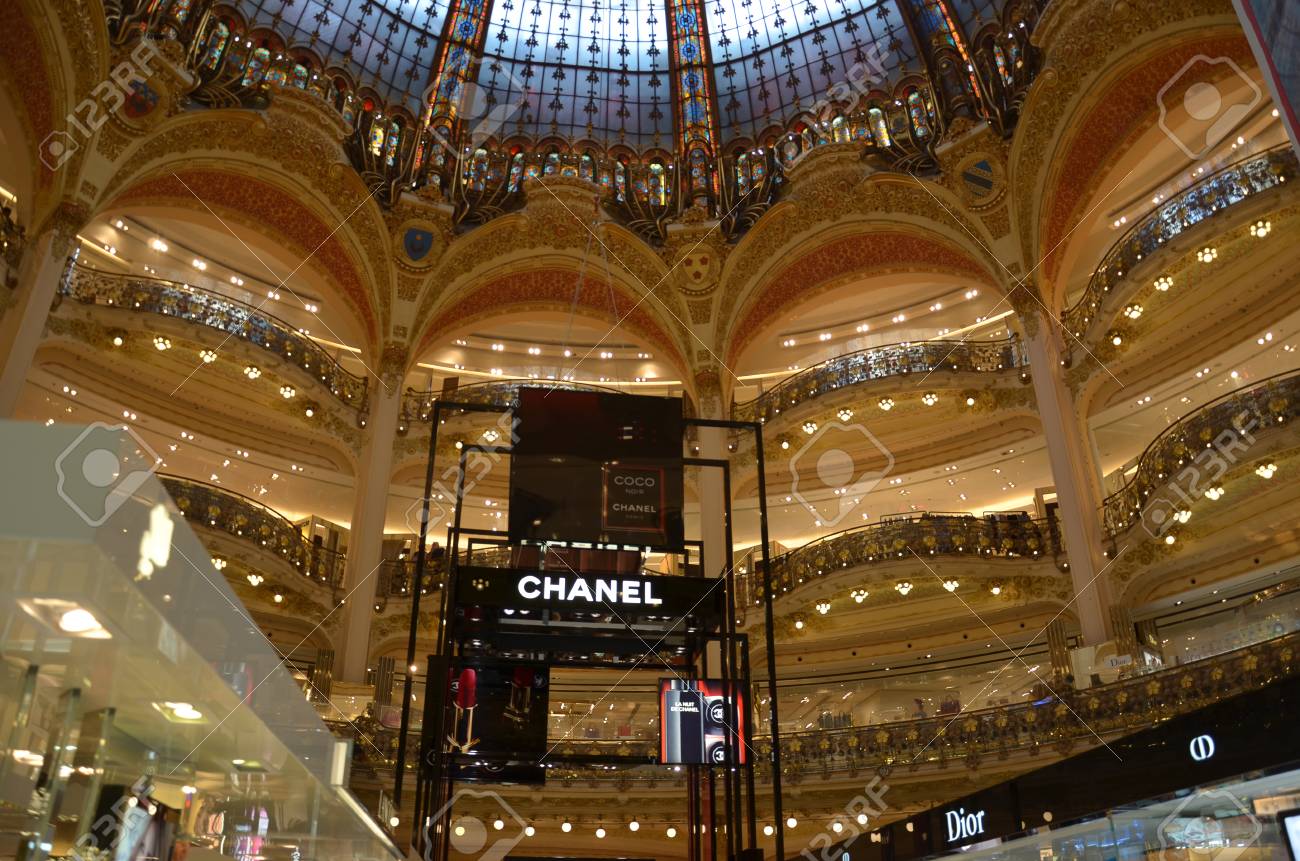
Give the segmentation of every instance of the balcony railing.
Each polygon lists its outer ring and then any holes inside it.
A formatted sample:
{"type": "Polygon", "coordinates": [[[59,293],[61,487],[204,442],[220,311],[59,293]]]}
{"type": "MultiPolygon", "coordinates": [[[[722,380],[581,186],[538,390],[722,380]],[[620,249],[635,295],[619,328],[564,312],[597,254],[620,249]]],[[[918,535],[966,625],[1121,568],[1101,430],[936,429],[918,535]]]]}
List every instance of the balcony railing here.
{"type": "Polygon", "coordinates": [[[1283,432],[1300,414],[1300,372],[1289,371],[1219,398],[1181,418],[1158,435],[1139,456],[1137,468],[1123,488],[1105,499],[1103,506],[1104,527],[1111,536],[1117,536],[1144,519],[1144,511],[1151,527],[1160,532],[1177,512],[1188,510],[1196,499],[1216,489],[1218,479],[1241,458],[1248,457],[1257,440],[1283,432]]]}
{"type": "Polygon", "coordinates": [[[987,342],[942,341],[908,342],[872,348],[833,358],[786,378],[753,400],[733,406],[732,415],[734,420],[767,422],[787,409],[806,401],[858,383],[915,373],[1000,373],[1027,367],[1028,355],[1017,337],[987,342]]]}
{"type": "Polygon", "coordinates": [[[431,418],[434,404],[438,399],[470,404],[511,407],[517,404],[520,389],[526,387],[544,387],[567,391],[588,391],[617,393],[616,389],[582,383],[529,379],[507,379],[498,381],[492,380],[462,386],[444,396],[443,392],[407,390],[403,393],[402,406],[402,417],[411,423],[416,420],[427,421],[431,418]]]}
{"type": "MultiPolygon", "coordinates": [[[[981,517],[968,513],[921,513],[902,516],[836,533],[780,555],[772,560],[772,585],[775,596],[789,593],[799,586],[842,569],[887,562],[916,555],[924,559],[938,555],[974,557],[988,559],[1057,559],[1065,552],[1059,526],[1055,520],[1032,519],[1025,515],[988,515],[981,517]]],[[[744,597],[751,605],[762,599],[761,572],[750,570],[744,581],[744,597]]]]}
{"type": "Polygon", "coordinates": [[[209,327],[229,337],[236,337],[268,351],[317,379],[343,404],[357,410],[364,408],[367,396],[367,380],[344,369],[324,348],[289,324],[252,306],[203,289],[171,281],[105,272],[71,262],[60,286],[60,295],[84,304],[161,315],[209,327]]]}
{"type": "Polygon", "coordinates": [[[200,527],[218,530],[248,542],[280,557],[310,579],[333,588],[341,587],[344,574],[344,554],[314,545],[294,524],[275,511],[248,497],[216,486],[176,476],[160,475],[160,479],[180,510],[190,522],[200,527]]]}
{"type": "MultiPolygon", "coordinates": [[[[1078,745],[1093,745],[1096,736],[1115,737],[1135,732],[1235,695],[1255,690],[1300,672],[1300,633],[1291,633],[1191,663],[1077,691],[1063,679],[1049,680],[1052,690],[1035,700],[948,715],[858,727],[785,733],[780,738],[784,783],[874,771],[883,774],[898,766],[963,764],[972,771],[991,761],[1004,761],[1014,753],[1032,754],[1047,747],[1065,755],[1078,745]]],[[[557,763],[548,773],[548,785],[582,780],[583,786],[668,783],[680,777],[662,766],[588,767],[557,763]]],[[[355,746],[354,754],[372,768],[393,768],[396,730],[383,726],[369,713],[352,724],[334,724],[335,731],[347,736],[362,731],[373,744],[355,746]]],[[[611,754],[652,758],[658,750],[656,741],[570,739],[555,748],[556,757],[611,754]]],[[[757,772],[768,781],[769,739],[755,739],[757,772]]],[[[407,749],[417,749],[418,736],[407,749]]]]}
{"type": "Polygon", "coordinates": [[[1295,152],[1290,145],[1283,145],[1220,170],[1163,203],[1129,229],[1109,250],[1088,283],[1082,296],[1063,316],[1064,325],[1080,339],[1101,308],[1106,294],[1146,257],[1156,252],[1165,244],[1194,226],[1260,193],[1296,179],[1300,166],[1295,152]]]}

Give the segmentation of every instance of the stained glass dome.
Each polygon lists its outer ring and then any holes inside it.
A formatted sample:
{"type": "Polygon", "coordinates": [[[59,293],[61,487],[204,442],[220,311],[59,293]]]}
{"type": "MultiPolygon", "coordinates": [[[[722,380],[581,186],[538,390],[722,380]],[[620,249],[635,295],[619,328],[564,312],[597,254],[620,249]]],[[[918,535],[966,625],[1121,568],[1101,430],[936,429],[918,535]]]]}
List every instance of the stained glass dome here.
{"type": "Polygon", "coordinates": [[[343,69],[387,104],[421,112],[423,96],[445,67],[460,68],[462,83],[477,83],[493,102],[515,104],[508,131],[539,140],[551,136],[638,149],[674,148],[674,135],[690,133],[677,125],[715,129],[720,138],[757,140],[762,131],[809,107],[850,76],[854,65],[866,64],[883,88],[909,73],[925,73],[924,44],[946,43],[965,53],[964,43],[982,28],[999,20],[997,0],[238,0],[233,6],[253,33],[263,28],[279,33],[286,49],[308,49],[328,67],[343,69]]]}

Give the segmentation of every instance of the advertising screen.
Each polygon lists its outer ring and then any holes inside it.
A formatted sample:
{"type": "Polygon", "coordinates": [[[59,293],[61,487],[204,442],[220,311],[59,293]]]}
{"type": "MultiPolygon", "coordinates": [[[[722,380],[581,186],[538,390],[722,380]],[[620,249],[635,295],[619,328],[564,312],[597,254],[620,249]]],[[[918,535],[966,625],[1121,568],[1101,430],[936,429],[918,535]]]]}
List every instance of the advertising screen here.
{"type": "Polygon", "coordinates": [[[736,696],[728,696],[728,683],[722,680],[681,679],[675,677],[659,679],[659,720],[661,740],[660,761],[665,764],[725,764],[727,760],[727,744],[730,737],[732,757],[741,765],[747,761],[744,720],[745,712],[743,697],[739,689],[730,685],[736,696]]]}
{"type": "Polygon", "coordinates": [[[563,541],[650,547],[667,550],[680,550],[683,540],[682,403],[681,399],[527,387],[520,390],[510,472],[509,538],[513,544],[526,541],[563,541]]]}
{"type": "Polygon", "coordinates": [[[445,742],[452,751],[483,756],[542,756],[547,748],[546,741],[549,683],[549,668],[542,664],[480,660],[461,663],[452,671],[449,683],[449,717],[446,724],[451,730],[445,742]]]}

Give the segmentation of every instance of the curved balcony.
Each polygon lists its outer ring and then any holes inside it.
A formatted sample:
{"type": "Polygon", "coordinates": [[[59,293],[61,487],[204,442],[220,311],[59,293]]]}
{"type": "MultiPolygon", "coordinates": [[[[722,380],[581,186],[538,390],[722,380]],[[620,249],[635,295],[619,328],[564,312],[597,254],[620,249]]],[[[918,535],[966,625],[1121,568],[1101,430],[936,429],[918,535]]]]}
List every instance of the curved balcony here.
{"type": "MultiPolygon", "coordinates": [[[[1048,681],[1059,697],[1044,688],[1044,696],[1030,701],[933,717],[842,729],[821,729],[780,735],[783,782],[793,783],[839,775],[849,779],[865,770],[887,775],[894,767],[932,765],[942,768],[959,763],[974,771],[989,760],[1004,761],[1016,754],[1031,756],[1047,747],[1067,756],[1076,746],[1095,744],[1095,734],[1112,738],[1141,730],[1180,714],[1188,713],[1225,698],[1251,691],[1300,672],[1300,632],[1291,632],[1196,661],[1077,691],[1060,678],[1048,681]]],[[[599,786],[601,781],[617,784],[671,784],[679,778],[663,766],[631,765],[611,770],[558,763],[548,774],[548,784],[581,781],[583,786],[599,786]]],[[[362,730],[375,744],[355,746],[354,755],[372,768],[393,768],[397,731],[382,725],[369,713],[351,725],[333,724],[335,731],[346,736],[362,730]]],[[[555,748],[557,756],[612,754],[651,759],[659,751],[656,740],[603,741],[570,739],[555,748]]],[[[757,775],[768,782],[770,741],[765,737],[755,739],[757,775]]],[[[418,732],[409,743],[418,749],[418,732]]]]}
{"type": "Polygon", "coordinates": [[[1005,340],[988,342],[942,341],[906,342],[863,350],[830,359],[784,379],[770,390],[747,402],[732,406],[732,419],[766,423],[786,409],[845,387],[873,380],[941,370],[953,373],[974,373],[993,374],[1029,366],[1027,354],[1018,338],[1014,336],[1005,340]]]}
{"type": "Polygon", "coordinates": [[[221,531],[281,557],[305,576],[335,589],[343,584],[345,554],[316,546],[291,522],[277,512],[248,497],[213,485],[176,476],[159,474],[159,478],[181,512],[195,524],[207,529],[221,531]]]}
{"type": "Polygon", "coordinates": [[[1217,481],[1231,466],[1248,457],[1262,439],[1275,436],[1300,414],[1300,372],[1288,371],[1222,397],[1177,420],[1152,441],[1139,457],[1137,468],[1122,489],[1106,498],[1103,504],[1104,527],[1112,538],[1143,522],[1155,535],[1165,532],[1178,511],[1187,511],[1195,500],[1215,489],[1217,481]]]}
{"type": "Polygon", "coordinates": [[[567,391],[583,391],[619,393],[616,389],[581,383],[526,379],[506,379],[501,381],[491,380],[462,386],[445,396],[442,392],[418,391],[408,388],[403,392],[401,414],[405,424],[418,420],[430,421],[435,401],[445,400],[463,403],[503,407],[517,406],[520,389],[526,387],[544,387],[567,391]]]}
{"type": "Polygon", "coordinates": [[[226,337],[237,337],[268,351],[316,378],[343,404],[357,410],[363,409],[367,399],[367,380],[344,369],[324,348],[289,324],[252,306],[203,289],[172,281],[111,273],[71,262],[59,287],[59,295],[83,304],[165,316],[212,328],[226,337]]]}
{"type": "Polygon", "coordinates": [[[1295,179],[1300,171],[1300,162],[1291,146],[1284,145],[1227,167],[1198,182],[1165,202],[1131,227],[1109,250],[1089,281],[1081,297],[1062,317],[1064,325],[1080,339],[1097,315],[1105,297],[1139,262],[1196,225],[1263,192],[1295,179]]]}
{"type": "MultiPolygon", "coordinates": [[[[1027,515],[1013,519],[997,516],[978,517],[970,513],[931,513],[926,512],[897,517],[833,534],[778,556],[772,560],[772,589],[775,597],[790,593],[800,585],[832,574],[841,569],[883,563],[915,554],[923,558],[939,555],[993,559],[1063,559],[1064,548],[1059,525],[1055,520],[1030,519],[1027,515]]],[[[758,603],[762,595],[762,572],[751,571],[744,580],[742,594],[749,603],[758,603]]]]}

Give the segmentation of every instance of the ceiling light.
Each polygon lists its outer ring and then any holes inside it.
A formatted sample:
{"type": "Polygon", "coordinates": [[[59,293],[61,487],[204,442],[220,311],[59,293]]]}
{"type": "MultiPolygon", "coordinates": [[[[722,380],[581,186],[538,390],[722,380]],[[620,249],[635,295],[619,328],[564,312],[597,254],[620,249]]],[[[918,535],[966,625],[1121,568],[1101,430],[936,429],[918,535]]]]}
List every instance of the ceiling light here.
{"type": "Polygon", "coordinates": [[[153,250],[164,253],[168,251],[168,244],[159,238],[155,238],[150,241],[150,246],[153,250]]]}
{"type": "Polygon", "coordinates": [[[677,837],[677,831],[675,827],[669,826],[666,830],[666,836],[670,839],[677,837]]]}
{"type": "Polygon", "coordinates": [[[505,822],[499,817],[493,821],[493,828],[498,831],[503,830],[505,826],[505,822]]]}
{"type": "Polygon", "coordinates": [[[261,376],[262,372],[258,367],[252,365],[244,367],[243,371],[244,375],[251,380],[255,380],[261,376]]]}
{"type": "Polygon", "coordinates": [[[999,585],[995,585],[990,588],[991,595],[997,596],[1001,594],[1002,589],[999,585]]]}
{"type": "Polygon", "coordinates": [[[763,831],[764,835],[769,837],[773,836],[775,831],[774,827],[770,824],[763,825],[763,831]]]}
{"type": "Polygon", "coordinates": [[[1162,275],[1155,280],[1154,285],[1155,289],[1161,292],[1167,292],[1173,285],[1173,280],[1170,276],[1162,275]]]}
{"type": "Polygon", "coordinates": [[[1220,486],[1215,486],[1205,490],[1204,496],[1212,501],[1216,501],[1224,495],[1224,489],[1220,486]]]}
{"type": "Polygon", "coordinates": [[[914,587],[909,581],[903,581],[896,584],[895,588],[901,595],[905,596],[910,593],[914,587]]]}
{"type": "Polygon", "coordinates": [[[1277,468],[1272,462],[1260,466],[1255,470],[1256,474],[1265,479],[1271,479],[1275,473],[1277,468]]]}
{"type": "Polygon", "coordinates": [[[790,446],[789,440],[782,440],[780,444],[781,449],[788,450],[790,446]]]}
{"type": "Polygon", "coordinates": [[[1135,303],[1126,306],[1123,312],[1124,316],[1130,319],[1136,320],[1142,315],[1144,308],[1140,305],[1135,303]]]}
{"type": "Polygon", "coordinates": [[[213,556],[211,560],[213,567],[219,571],[226,569],[228,563],[223,557],[213,556]]]}
{"type": "Polygon", "coordinates": [[[822,615],[826,615],[832,607],[829,601],[823,601],[816,604],[815,607],[818,613],[822,615]]]}
{"type": "Polygon", "coordinates": [[[922,402],[927,406],[932,406],[936,404],[938,400],[938,396],[937,393],[932,392],[928,392],[922,395],[922,402]]]}
{"type": "Polygon", "coordinates": [[[65,611],[60,617],[58,624],[60,629],[66,633],[77,635],[89,635],[95,632],[104,630],[101,624],[90,611],[79,607],[65,611]]]}
{"type": "Polygon", "coordinates": [[[278,604],[278,603],[282,603],[283,599],[283,595],[279,593],[275,593],[273,597],[274,602],[278,604]]]}
{"type": "Polygon", "coordinates": [[[806,626],[802,619],[796,619],[794,623],[795,630],[801,630],[806,626]]]}
{"type": "Polygon", "coordinates": [[[230,278],[230,284],[237,286],[244,286],[244,280],[238,276],[232,275],[230,278]]]}
{"type": "Polygon", "coordinates": [[[856,818],[859,825],[866,825],[868,821],[868,816],[864,813],[859,813],[856,818]]]}
{"type": "Polygon", "coordinates": [[[839,410],[837,414],[841,421],[846,422],[850,421],[854,414],[851,408],[845,407],[839,410]]]}
{"type": "Polygon", "coordinates": [[[966,399],[966,405],[969,407],[973,407],[976,402],[976,398],[972,396],[968,396],[966,399]]]}
{"type": "Polygon", "coordinates": [[[793,829],[797,827],[798,823],[797,819],[794,815],[790,815],[786,820],[786,824],[788,828],[793,829]]]}
{"type": "Polygon", "coordinates": [[[595,837],[598,839],[603,839],[606,835],[606,830],[602,827],[598,827],[595,831],[595,837]]]}
{"type": "Polygon", "coordinates": [[[1122,337],[1119,333],[1114,333],[1111,337],[1111,342],[1114,346],[1119,347],[1122,343],[1122,337]]]}
{"type": "Polygon", "coordinates": [[[192,260],[192,264],[194,268],[204,272],[207,268],[207,263],[197,258],[192,260]]]}
{"type": "Polygon", "coordinates": [[[286,384],[280,387],[279,391],[284,399],[292,399],[296,394],[296,390],[291,386],[286,384]]]}
{"type": "Polygon", "coordinates": [[[884,411],[888,411],[892,409],[894,405],[893,399],[889,397],[883,397],[878,402],[879,408],[884,411]]]}
{"type": "Polygon", "coordinates": [[[1250,226],[1250,235],[1257,238],[1265,238],[1271,231],[1271,222],[1264,220],[1260,220],[1250,226]]]}
{"type": "Polygon", "coordinates": [[[810,435],[816,432],[818,426],[816,422],[810,420],[803,423],[802,428],[804,432],[810,435]]]}
{"type": "Polygon", "coordinates": [[[869,596],[869,592],[865,589],[853,589],[850,594],[854,601],[860,604],[869,596]]]}
{"type": "Polygon", "coordinates": [[[831,340],[832,334],[828,332],[824,332],[819,334],[818,339],[823,342],[831,340]]]}
{"type": "Polygon", "coordinates": [[[1207,246],[1197,251],[1197,260],[1204,264],[1212,263],[1217,257],[1217,250],[1213,247],[1207,246]]]}
{"type": "Polygon", "coordinates": [[[158,351],[164,351],[171,348],[171,343],[168,338],[161,336],[156,336],[153,340],[154,345],[158,351]]]}
{"type": "Polygon", "coordinates": [[[218,355],[215,351],[207,349],[203,349],[199,351],[199,356],[204,363],[207,364],[217,361],[218,355]]]}
{"type": "Polygon", "coordinates": [[[246,578],[250,585],[256,587],[260,585],[265,579],[262,575],[254,573],[249,573],[246,578]]]}
{"type": "Polygon", "coordinates": [[[562,832],[567,833],[571,832],[573,826],[567,819],[562,822],[561,827],[562,832]]]}
{"type": "Polygon", "coordinates": [[[843,832],[843,824],[839,820],[835,820],[831,825],[831,830],[837,834],[843,832]]]}
{"type": "Polygon", "coordinates": [[[524,832],[525,836],[530,837],[534,836],[536,832],[536,828],[530,824],[525,827],[524,832]]]}
{"type": "Polygon", "coordinates": [[[950,579],[943,582],[943,588],[950,593],[956,591],[959,586],[959,584],[957,580],[950,579]]]}
{"type": "Polygon", "coordinates": [[[634,818],[628,824],[629,830],[635,832],[639,830],[640,826],[639,821],[634,818]]]}

